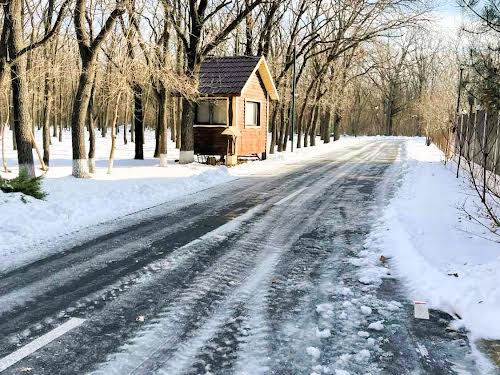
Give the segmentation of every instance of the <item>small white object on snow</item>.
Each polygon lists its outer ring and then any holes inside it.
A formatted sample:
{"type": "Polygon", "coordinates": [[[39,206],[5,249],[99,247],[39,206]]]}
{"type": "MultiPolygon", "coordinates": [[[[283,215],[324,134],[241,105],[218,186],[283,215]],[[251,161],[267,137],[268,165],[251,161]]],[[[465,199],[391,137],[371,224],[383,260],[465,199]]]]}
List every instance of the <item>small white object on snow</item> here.
{"type": "Polygon", "coordinates": [[[372,309],[370,307],[366,306],[361,306],[361,312],[365,315],[370,315],[372,313],[372,309]]]}
{"type": "Polygon", "coordinates": [[[321,351],[318,348],[314,347],[307,347],[306,350],[307,354],[311,356],[314,359],[318,359],[320,356],[321,351]]]}
{"type": "Polygon", "coordinates": [[[360,337],[369,337],[370,335],[370,333],[365,331],[360,331],[356,334],[360,337]]]}
{"type": "Polygon", "coordinates": [[[335,370],[335,375],[350,375],[350,373],[344,370],[335,370]]]}
{"type": "Polygon", "coordinates": [[[419,301],[414,301],[414,314],[415,318],[429,320],[429,311],[427,306],[425,302],[419,301]]]}
{"type": "Polygon", "coordinates": [[[383,321],[377,321],[372,323],[368,326],[368,329],[379,331],[384,330],[383,321]]]}
{"type": "Polygon", "coordinates": [[[366,342],[368,346],[374,346],[376,341],[375,340],[375,339],[370,337],[370,338],[367,339],[366,342]]]}

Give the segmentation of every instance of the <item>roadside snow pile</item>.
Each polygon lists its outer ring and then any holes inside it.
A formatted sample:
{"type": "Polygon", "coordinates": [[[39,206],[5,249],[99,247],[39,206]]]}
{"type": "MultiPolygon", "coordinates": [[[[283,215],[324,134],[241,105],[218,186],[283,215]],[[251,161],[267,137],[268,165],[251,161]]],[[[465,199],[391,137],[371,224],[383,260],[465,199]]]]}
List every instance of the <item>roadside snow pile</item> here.
{"type": "Polygon", "coordinates": [[[365,243],[364,262],[368,267],[366,271],[370,276],[377,275],[384,277],[384,268],[376,259],[381,255],[391,258],[397,273],[410,287],[410,299],[426,301],[430,308],[442,310],[457,318],[453,323],[454,328],[465,327],[471,332],[472,339],[481,338],[500,339],[500,245],[492,240],[485,231],[468,220],[461,217],[460,207],[472,208],[475,197],[464,178],[457,180],[454,175],[454,165],[445,167],[441,161],[443,155],[436,146],[426,147],[423,139],[406,140],[399,164],[392,167],[392,174],[403,176],[402,185],[386,208],[383,216],[365,243]]]}
{"type": "MultiPolygon", "coordinates": [[[[153,131],[146,131],[144,150],[145,160],[133,160],[135,144],[130,141],[125,145],[122,139],[123,131],[118,135],[113,172],[110,176],[106,172],[111,138],[96,137],[96,161],[97,171],[91,179],[74,179],[71,175],[71,132],[63,132],[63,143],[54,138],[50,151],[50,168],[43,181],[43,189],[48,195],[45,201],[25,197],[21,194],[5,194],[0,191],[0,273],[50,254],[44,249],[48,243],[57,237],[105,222],[233,180],[242,176],[253,175],[260,173],[275,174],[282,172],[284,165],[298,165],[297,161],[303,161],[328,152],[362,142],[367,139],[347,137],[338,142],[310,147],[291,154],[289,151],[272,155],[265,162],[249,162],[229,169],[224,166],[212,166],[196,163],[188,165],[178,165],[175,161],[179,156],[179,152],[168,136],[168,166],[164,169],[159,167],[158,159],[152,158],[155,144],[153,131]]],[[[11,178],[17,176],[17,155],[12,149],[12,131],[6,132],[6,156],[8,165],[12,172],[1,176],[11,178]]],[[[36,142],[41,146],[41,131],[36,131],[36,142]]]]}

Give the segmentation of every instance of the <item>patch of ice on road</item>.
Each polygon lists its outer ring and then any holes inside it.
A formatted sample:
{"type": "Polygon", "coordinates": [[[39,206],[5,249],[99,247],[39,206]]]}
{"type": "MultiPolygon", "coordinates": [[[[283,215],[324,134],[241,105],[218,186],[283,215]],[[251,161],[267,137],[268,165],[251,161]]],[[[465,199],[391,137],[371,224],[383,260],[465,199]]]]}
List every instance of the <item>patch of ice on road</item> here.
{"type": "Polygon", "coordinates": [[[384,328],[383,321],[377,321],[370,324],[369,323],[368,329],[379,331],[382,331],[384,328]]]}
{"type": "Polygon", "coordinates": [[[365,306],[364,305],[360,307],[361,312],[365,315],[369,315],[372,314],[372,309],[370,307],[366,306],[365,306]]]}
{"type": "Polygon", "coordinates": [[[331,332],[330,329],[327,329],[321,330],[318,328],[316,328],[316,337],[321,338],[326,338],[331,336],[331,332]]]}
{"type": "Polygon", "coordinates": [[[307,354],[312,357],[312,358],[316,360],[317,359],[320,357],[321,352],[318,348],[314,347],[310,346],[312,347],[307,347],[306,350],[307,354]]]}

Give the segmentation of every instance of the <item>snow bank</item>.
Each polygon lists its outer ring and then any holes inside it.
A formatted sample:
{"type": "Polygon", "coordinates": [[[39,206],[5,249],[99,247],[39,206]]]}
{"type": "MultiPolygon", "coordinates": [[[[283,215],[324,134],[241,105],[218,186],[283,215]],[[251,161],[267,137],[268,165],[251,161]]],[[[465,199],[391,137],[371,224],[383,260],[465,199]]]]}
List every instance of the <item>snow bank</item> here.
{"type": "Polygon", "coordinates": [[[382,255],[390,258],[396,269],[397,274],[408,283],[411,300],[425,300],[430,308],[443,310],[458,319],[452,323],[457,328],[463,325],[470,331],[472,338],[485,338],[500,339],[500,245],[481,227],[462,217],[460,207],[465,206],[469,211],[473,209],[476,198],[464,178],[456,180],[453,164],[445,167],[441,161],[442,153],[434,146],[426,147],[423,139],[407,140],[399,161],[392,169],[393,176],[402,175],[402,185],[388,205],[382,218],[374,228],[366,243],[366,265],[371,265],[368,274],[384,277],[378,262],[372,261],[382,255]]]}
{"type": "MultiPolygon", "coordinates": [[[[90,179],[74,179],[71,175],[71,133],[63,132],[63,143],[52,137],[50,168],[42,185],[48,196],[44,202],[17,194],[0,194],[0,273],[47,255],[47,243],[57,237],[105,222],[233,180],[242,176],[254,175],[260,173],[273,174],[280,173],[285,164],[294,164],[299,160],[305,160],[342,147],[348,147],[354,143],[363,142],[364,138],[345,138],[338,142],[296,150],[292,155],[289,151],[272,155],[265,162],[249,162],[229,169],[224,166],[211,166],[195,163],[188,165],[178,165],[175,161],[179,156],[179,152],[170,140],[168,144],[168,166],[160,169],[158,159],[151,158],[154,152],[154,132],[147,131],[144,149],[145,160],[133,160],[135,144],[129,141],[126,146],[123,141],[123,127],[118,135],[113,174],[106,174],[107,161],[110,145],[110,138],[103,138],[98,135],[96,139],[96,159],[97,173],[90,179]]],[[[12,132],[8,131],[5,143],[7,147],[6,153],[7,161],[12,173],[1,175],[5,177],[14,177],[17,173],[17,155],[12,149],[12,132]]],[[[37,143],[41,146],[41,132],[36,132],[37,143]]]]}

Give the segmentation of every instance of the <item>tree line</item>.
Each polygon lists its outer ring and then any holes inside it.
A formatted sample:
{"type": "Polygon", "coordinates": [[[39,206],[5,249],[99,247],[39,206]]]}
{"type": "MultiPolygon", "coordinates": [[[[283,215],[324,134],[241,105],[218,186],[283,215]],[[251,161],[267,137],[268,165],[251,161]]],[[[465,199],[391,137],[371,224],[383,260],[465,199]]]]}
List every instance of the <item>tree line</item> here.
{"type": "Polygon", "coordinates": [[[114,145],[117,135],[117,125],[124,124],[124,143],[130,131],[130,141],[135,143],[135,159],[144,159],[144,128],[153,128],[156,135],[155,157],[165,166],[168,133],[185,157],[181,160],[192,161],[194,109],[198,98],[197,85],[201,64],[209,55],[258,55],[267,57],[281,99],[270,110],[271,152],[286,150],[291,133],[291,122],[296,120],[296,147],[314,146],[318,134],[324,142],[338,139],[341,133],[426,135],[435,134],[436,116],[441,116],[439,122],[448,117],[454,82],[451,78],[449,59],[440,43],[426,36],[427,18],[433,4],[424,0],[150,0],[6,0],[2,5],[0,48],[0,119],[3,133],[8,126],[13,132],[19,167],[34,177],[34,150],[44,169],[50,166],[50,143],[62,139],[64,129],[71,129],[73,177],[86,177],[95,171],[95,137],[110,135],[114,145]],[[41,151],[34,141],[35,128],[43,132],[41,151]],[[296,85],[296,106],[292,108],[292,89],[294,77],[296,85]],[[441,110],[428,110],[430,102],[441,110]],[[444,92],[451,99],[441,101],[444,92]]]}

